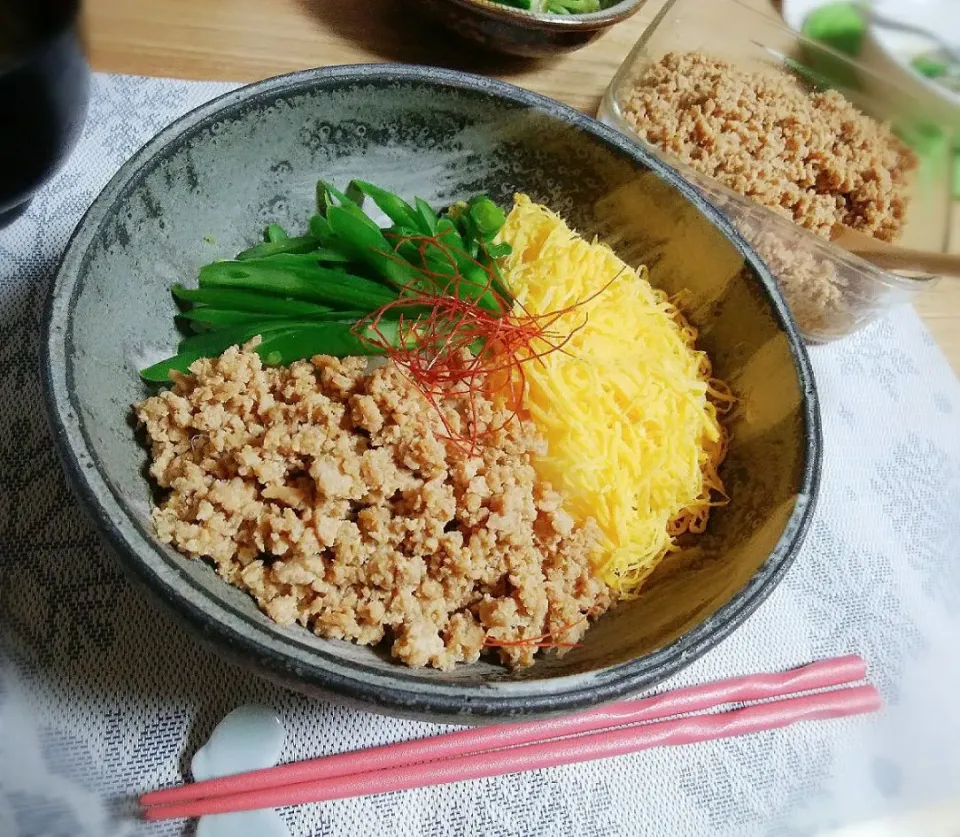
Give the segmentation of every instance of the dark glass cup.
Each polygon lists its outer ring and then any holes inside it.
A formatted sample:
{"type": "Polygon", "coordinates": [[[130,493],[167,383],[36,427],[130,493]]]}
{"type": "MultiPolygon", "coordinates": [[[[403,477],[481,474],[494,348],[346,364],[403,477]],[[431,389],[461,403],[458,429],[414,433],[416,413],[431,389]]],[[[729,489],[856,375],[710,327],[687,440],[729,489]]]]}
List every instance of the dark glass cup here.
{"type": "Polygon", "coordinates": [[[89,99],[90,72],[84,56],[79,29],[80,0],[0,0],[0,228],[9,223],[23,212],[31,197],[60,167],[74,147],[84,123],[89,99]]]}

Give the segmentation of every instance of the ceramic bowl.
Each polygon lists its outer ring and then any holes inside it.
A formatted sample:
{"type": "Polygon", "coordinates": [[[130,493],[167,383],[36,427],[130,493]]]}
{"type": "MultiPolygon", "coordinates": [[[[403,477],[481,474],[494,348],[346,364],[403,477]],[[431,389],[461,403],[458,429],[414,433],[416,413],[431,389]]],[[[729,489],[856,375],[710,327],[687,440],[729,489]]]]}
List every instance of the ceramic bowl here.
{"type": "Polygon", "coordinates": [[[564,15],[529,12],[489,0],[419,0],[420,5],[430,14],[453,31],[490,49],[510,54],[532,57],[545,56],[577,50],[584,46],[610,27],[630,17],[642,7],[647,0],[621,0],[608,8],[594,13],[564,15]]]}
{"type": "Polygon", "coordinates": [[[674,172],[613,130],[555,102],[490,79],[425,68],[377,65],[313,70],[260,82],[207,103],[164,130],[123,166],[85,215],[66,250],[46,310],[43,369],[50,420],[69,477],[90,516],[126,569],[218,653],[293,688],[352,701],[386,712],[440,721],[462,722],[535,716],[590,707],[656,684],[728,636],[774,588],[796,554],[811,518],[819,476],[821,445],[816,391],[807,354],[770,275],[725,220],[674,172]],[[724,475],[733,500],[692,548],[670,555],[637,600],[619,606],[590,630],[582,647],[514,674],[487,661],[446,672],[407,669],[380,650],[316,637],[303,628],[279,628],[258,611],[250,597],[222,582],[205,562],[188,559],[159,543],[152,528],[146,450],[131,421],[131,404],[148,393],[136,373],[145,356],[170,352],[176,341],[170,285],[194,280],[201,265],[249,245],[268,218],[297,228],[307,223],[320,175],[341,184],[358,175],[394,191],[444,205],[483,189],[505,205],[517,189],[554,208],[585,234],[609,240],[628,261],[650,265],[654,282],[671,293],[687,289],[690,315],[719,374],[741,398],[724,475]]]}

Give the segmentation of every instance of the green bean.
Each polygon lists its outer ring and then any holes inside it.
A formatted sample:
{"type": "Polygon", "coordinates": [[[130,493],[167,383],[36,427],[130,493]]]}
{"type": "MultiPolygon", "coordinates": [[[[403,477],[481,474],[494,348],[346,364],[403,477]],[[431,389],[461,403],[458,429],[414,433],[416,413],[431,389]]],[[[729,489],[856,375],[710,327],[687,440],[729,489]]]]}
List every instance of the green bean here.
{"type": "Polygon", "coordinates": [[[476,246],[471,247],[472,241],[469,228],[465,223],[462,227],[459,220],[455,221],[447,217],[439,219],[437,238],[447,252],[450,258],[454,258],[455,262],[458,266],[472,263],[474,257],[479,250],[476,246]]]}
{"type": "Polygon", "coordinates": [[[478,196],[471,199],[468,205],[468,214],[483,241],[491,241],[505,224],[506,217],[502,209],[485,196],[478,196]]]}
{"type": "Polygon", "coordinates": [[[358,188],[356,181],[352,180],[347,185],[344,193],[347,199],[355,204],[362,209],[364,202],[364,194],[362,190],[358,188]]]}
{"type": "Polygon", "coordinates": [[[335,251],[321,248],[321,240],[312,234],[285,239],[281,241],[261,243],[240,252],[235,258],[241,260],[266,257],[283,254],[312,254],[318,261],[331,262],[345,262],[346,260],[343,255],[335,251]]]}
{"type": "Polygon", "coordinates": [[[333,206],[328,211],[327,219],[334,234],[338,237],[340,245],[351,257],[368,266],[389,282],[399,289],[407,286],[416,277],[410,266],[395,257],[389,243],[379,228],[371,228],[358,222],[356,218],[342,208],[333,206]]]}
{"type": "MultiPolygon", "coordinates": [[[[475,219],[470,215],[470,203],[458,202],[448,208],[438,225],[438,238],[449,247],[451,254],[455,257],[461,273],[470,274],[466,278],[478,286],[489,285],[492,290],[509,307],[512,303],[512,296],[507,289],[496,261],[497,256],[511,253],[510,244],[492,245],[483,241],[475,219]],[[482,283],[475,271],[478,264],[489,274],[482,283]],[[493,246],[495,253],[489,252],[493,246]]],[[[495,303],[494,296],[488,293],[484,298],[484,306],[494,311],[500,311],[502,306],[495,303]]],[[[481,221],[494,220],[488,227],[488,231],[500,220],[486,209],[481,209],[481,221]]],[[[483,201],[489,202],[488,198],[481,196],[483,201]]]]}
{"type": "Polygon", "coordinates": [[[215,357],[234,345],[242,345],[257,335],[286,333],[294,327],[290,323],[272,328],[261,323],[252,325],[236,326],[221,331],[204,333],[187,338],[180,342],[177,354],[145,369],[140,372],[141,377],[151,382],[165,382],[169,380],[169,372],[174,370],[186,373],[193,362],[202,357],[215,357]]]}
{"type": "Polygon", "coordinates": [[[278,314],[291,317],[320,314],[331,311],[330,307],[300,300],[286,299],[254,292],[227,288],[203,288],[191,289],[175,284],[172,289],[175,297],[181,300],[200,305],[206,305],[217,308],[259,314],[278,314]]]}
{"type": "Polygon", "coordinates": [[[367,182],[354,179],[351,183],[359,192],[371,198],[378,207],[397,225],[416,229],[420,228],[417,212],[411,206],[398,196],[367,182]]]}
{"type": "Polygon", "coordinates": [[[326,219],[322,214],[315,214],[311,216],[308,224],[311,235],[324,242],[333,234],[326,219]]]}
{"type": "Polygon", "coordinates": [[[232,261],[247,264],[267,264],[284,268],[305,269],[320,268],[338,270],[342,271],[349,262],[342,253],[329,251],[324,248],[316,252],[298,253],[276,253],[271,255],[232,261]]]}
{"type": "Polygon", "coordinates": [[[325,215],[325,210],[335,204],[329,199],[333,198],[342,207],[352,206],[359,209],[360,205],[344,193],[339,191],[334,185],[322,179],[318,183],[318,190],[322,187],[324,198],[324,203],[320,213],[325,215]]]}
{"type": "Polygon", "coordinates": [[[287,240],[289,237],[283,227],[275,223],[271,223],[267,225],[265,232],[265,241],[269,243],[278,243],[287,240]]]}
{"type": "Polygon", "coordinates": [[[504,242],[500,244],[481,243],[478,255],[478,261],[488,273],[490,277],[492,290],[509,305],[512,305],[513,298],[506,286],[497,259],[512,252],[512,248],[508,243],[504,242]]]}
{"type": "Polygon", "coordinates": [[[166,359],[141,370],[140,375],[146,381],[157,383],[168,383],[170,379],[168,374],[172,371],[187,373],[191,364],[204,355],[183,353],[166,359]]]}
{"type": "Polygon", "coordinates": [[[280,314],[269,314],[219,309],[208,307],[198,307],[178,314],[177,317],[188,322],[192,325],[207,326],[204,330],[217,329],[230,326],[241,325],[280,319],[287,319],[286,315],[280,314]]]}
{"type": "Polygon", "coordinates": [[[435,210],[427,202],[416,196],[415,203],[417,213],[421,221],[421,228],[425,235],[436,235],[439,219],[435,210]]]}
{"type": "Polygon", "coordinates": [[[367,316],[371,313],[370,311],[350,310],[340,310],[317,315],[306,318],[301,318],[301,323],[328,322],[347,322],[354,323],[367,316]]]}
{"type": "Polygon", "coordinates": [[[948,74],[949,68],[947,63],[927,55],[919,55],[912,59],[911,66],[914,70],[928,78],[934,79],[941,78],[948,74]]]}
{"type": "Polygon", "coordinates": [[[456,230],[461,244],[458,249],[471,258],[475,258],[479,252],[479,246],[480,236],[468,211],[465,210],[450,216],[452,225],[456,230]]]}
{"type": "Polygon", "coordinates": [[[329,193],[325,182],[321,179],[316,182],[316,206],[318,214],[324,218],[329,205],[329,193]]]}
{"type": "Polygon", "coordinates": [[[321,248],[330,255],[329,261],[333,262],[335,255],[342,263],[349,263],[351,258],[347,248],[343,246],[341,241],[333,231],[326,217],[318,213],[310,217],[309,224],[310,234],[316,237],[320,242],[321,248]]]}
{"type": "MultiPolygon", "coordinates": [[[[199,332],[180,341],[178,354],[142,371],[145,380],[167,381],[172,370],[186,371],[198,357],[218,355],[233,345],[241,345],[260,335],[257,350],[268,364],[283,364],[319,354],[350,355],[380,353],[379,340],[398,346],[401,317],[410,320],[435,310],[415,300],[416,291],[454,293],[499,314],[512,303],[496,261],[512,251],[507,242],[492,243],[506,222],[503,210],[483,194],[454,204],[441,215],[419,196],[410,204],[398,196],[365,181],[352,179],[344,193],[322,179],[317,184],[317,213],[310,218],[308,233],[292,237],[278,224],[267,225],[263,243],[243,250],[234,260],[218,261],[201,268],[198,289],[173,286],[174,297],[192,307],[176,316],[199,332]],[[362,209],[365,198],[370,198],[394,224],[383,231],[362,209]],[[377,317],[377,340],[371,340],[373,326],[364,319],[388,305],[377,317]],[[396,291],[413,291],[408,300],[396,291]]],[[[574,5],[595,0],[556,0],[560,4],[574,5]]],[[[512,0],[512,5],[522,5],[525,0],[512,0]]]]}
{"type": "Polygon", "coordinates": [[[506,218],[501,208],[484,195],[472,197],[465,208],[456,218],[457,225],[463,230],[463,237],[471,242],[469,253],[488,272],[492,290],[508,303],[512,303],[512,298],[504,283],[503,278],[496,261],[499,256],[508,254],[513,251],[509,244],[491,245],[493,240],[505,224],[506,218]]]}
{"type": "MultiPolygon", "coordinates": [[[[491,276],[481,266],[471,263],[461,267],[461,274],[462,278],[458,286],[459,291],[463,290],[464,282],[467,286],[467,298],[473,298],[480,305],[495,313],[500,313],[502,308],[494,293],[492,292],[493,284],[491,276]]],[[[465,295],[461,293],[461,298],[465,295]]]]}
{"type": "Polygon", "coordinates": [[[467,235],[471,233],[469,217],[465,213],[454,222],[447,218],[440,218],[438,239],[442,242],[448,257],[453,259],[458,273],[462,280],[459,285],[461,291],[468,290],[466,297],[475,299],[480,305],[498,313],[501,308],[493,294],[488,290],[488,286],[496,287],[496,278],[491,279],[486,270],[487,266],[480,261],[480,246],[472,237],[469,243],[464,239],[468,237],[461,234],[461,228],[458,222],[463,221],[467,235]]]}
{"type": "Polygon", "coordinates": [[[452,218],[447,216],[439,218],[437,226],[437,238],[445,245],[464,249],[464,243],[460,231],[452,218]]]}
{"type": "Polygon", "coordinates": [[[255,291],[274,296],[288,297],[338,308],[365,310],[374,310],[396,299],[396,294],[378,283],[340,271],[289,261],[300,258],[295,256],[279,256],[274,258],[239,262],[216,262],[201,268],[199,282],[201,288],[230,288],[255,291]]]}
{"type": "MultiPolygon", "coordinates": [[[[436,242],[421,247],[412,242],[405,242],[398,247],[397,253],[431,275],[431,281],[442,291],[451,293],[455,285],[460,298],[471,299],[491,311],[500,312],[501,306],[489,289],[497,281],[487,274],[487,268],[479,263],[452,241],[460,242],[459,236],[454,228],[436,237],[436,242]]],[[[441,219],[440,226],[444,227],[444,221],[452,227],[448,219],[441,219]]],[[[506,299],[510,299],[507,295],[501,294],[506,299]]]]}
{"type": "Polygon", "coordinates": [[[291,330],[299,325],[297,321],[281,319],[273,321],[258,321],[226,327],[216,331],[193,335],[185,338],[178,344],[178,354],[191,353],[203,356],[217,356],[233,345],[241,345],[258,335],[263,336],[270,332],[291,330]]]}
{"type": "Polygon", "coordinates": [[[385,341],[390,345],[399,345],[399,325],[394,322],[385,321],[378,324],[376,333],[369,327],[358,335],[354,324],[344,323],[328,323],[305,325],[293,330],[266,337],[255,350],[268,365],[286,365],[295,361],[310,358],[317,355],[329,355],[337,357],[383,354],[385,350],[379,343],[385,341]]]}
{"type": "Polygon", "coordinates": [[[234,345],[240,345],[259,335],[264,339],[253,349],[270,365],[284,365],[321,354],[340,357],[381,354],[385,351],[381,343],[398,347],[400,340],[400,324],[390,320],[381,320],[375,329],[370,325],[358,335],[356,321],[318,322],[286,321],[274,324],[262,323],[235,327],[216,332],[198,335],[181,341],[178,354],[141,371],[141,377],[148,381],[165,382],[169,380],[169,372],[174,370],[186,373],[193,362],[199,358],[216,356],[234,345]]]}
{"type": "Polygon", "coordinates": [[[490,291],[491,278],[483,267],[454,250],[444,255],[428,253],[424,266],[433,273],[448,279],[450,281],[441,284],[441,289],[451,294],[455,289],[458,297],[462,299],[470,299],[485,308],[494,312],[500,312],[501,307],[496,298],[490,291]]]}
{"type": "Polygon", "coordinates": [[[428,242],[422,243],[407,240],[400,243],[396,248],[395,253],[416,268],[418,272],[424,274],[424,283],[446,287],[449,282],[443,281],[438,282],[437,277],[442,277],[447,280],[454,280],[459,274],[459,269],[457,261],[445,244],[428,242]]]}
{"type": "Polygon", "coordinates": [[[507,287],[497,264],[495,260],[491,259],[487,268],[490,272],[491,280],[491,288],[507,306],[507,311],[511,307],[514,301],[513,296],[507,287]]]}
{"type": "Polygon", "coordinates": [[[502,242],[497,244],[488,244],[485,246],[485,250],[488,256],[492,259],[496,259],[510,255],[513,252],[510,244],[506,242],[502,242]]]}
{"type": "MultiPolygon", "coordinates": [[[[178,314],[177,318],[187,322],[197,331],[203,333],[222,330],[234,326],[265,324],[269,327],[278,321],[297,327],[330,322],[344,322],[352,325],[370,315],[371,311],[351,310],[329,311],[320,313],[300,316],[274,315],[200,307],[178,314]]],[[[379,316],[384,320],[397,320],[403,317],[408,320],[430,312],[430,307],[412,304],[407,306],[393,306],[385,311],[379,316]]]]}
{"type": "Polygon", "coordinates": [[[382,231],[387,241],[395,247],[398,242],[413,239],[423,238],[425,235],[419,227],[414,228],[400,225],[394,225],[388,229],[382,231]]]}
{"type": "Polygon", "coordinates": [[[317,184],[318,210],[320,214],[328,218],[330,208],[338,208],[370,228],[379,232],[379,227],[363,211],[360,204],[338,190],[331,183],[321,180],[317,184]],[[339,202],[339,208],[334,201],[339,202]]]}

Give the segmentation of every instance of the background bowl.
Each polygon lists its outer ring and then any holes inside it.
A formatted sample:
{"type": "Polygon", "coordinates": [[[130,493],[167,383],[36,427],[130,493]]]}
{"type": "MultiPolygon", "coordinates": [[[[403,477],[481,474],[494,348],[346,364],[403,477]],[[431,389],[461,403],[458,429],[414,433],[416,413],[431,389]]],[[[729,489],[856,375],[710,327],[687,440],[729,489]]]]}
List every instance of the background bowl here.
{"type": "Polygon", "coordinates": [[[67,249],[48,303],[43,368],[50,419],[66,469],[85,507],[127,569],[222,655],[293,687],[356,701],[385,711],[428,719],[458,721],[538,715],[581,708],[621,697],[666,678],[734,630],[774,587],[795,555],[810,520],[820,468],[819,414],[810,364],[773,281],[722,217],[678,176],[617,133],[558,103],[497,81],[440,70],[377,65],[314,70],[261,82],[204,105],[164,130],[121,169],[88,211],[67,249]],[[408,196],[414,193],[441,205],[483,190],[506,205],[518,188],[558,210],[585,234],[603,236],[629,261],[650,264],[654,283],[671,292],[688,289],[690,315],[717,370],[741,398],[724,475],[733,499],[693,548],[675,553],[658,570],[639,599],[619,607],[590,630],[583,646],[515,674],[485,662],[447,672],[406,669],[379,650],[316,637],[302,628],[280,628],[260,613],[248,596],[220,581],[211,567],[157,543],[150,519],[151,489],[144,475],[147,453],[132,427],[130,405],[147,393],[136,372],[145,354],[169,351],[176,342],[170,284],[194,279],[201,264],[249,245],[267,218],[300,227],[308,220],[319,175],[341,184],[358,175],[408,196]]]}
{"type": "Polygon", "coordinates": [[[886,272],[852,255],[774,211],[738,193],[645,142],[623,116],[637,77],[668,53],[698,51],[726,61],[748,72],[791,73],[808,87],[834,87],[862,111],[878,119],[888,121],[917,154],[921,163],[912,183],[904,233],[898,243],[921,250],[944,252],[951,232],[953,144],[956,133],[951,125],[941,123],[940,112],[887,76],[875,72],[863,64],[804,37],[784,25],[771,9],[768,14],[738,0],[669,0],[647,28],[609,86],[599,110],[599,119],[623,132],[682,173],[716,204],[769,262],[776,276],[784,276],[786,286],[792,277],[783,272],[797,269],[805,273],[833,272],[842,295],[843,307],[824,308],[815,283],[792,282],[799,290],[788,299],[804,338],[817,343],[840,339],[868,325],[896,305],[905,304],[932,285],[939,277],[922,275],[905,277],[886,272]]]}
{"type": "Polygon", "coordinates": [[[487,0],[419,0],[420,4],[434,17],[453,31],[491,49],[510,54],[535,57],[575,51],[586,45],[608,28],[626,19],[639,10],[646,0],[623,0],[602,11],[585,14],[566,15],[533,13],[487,0]]]}

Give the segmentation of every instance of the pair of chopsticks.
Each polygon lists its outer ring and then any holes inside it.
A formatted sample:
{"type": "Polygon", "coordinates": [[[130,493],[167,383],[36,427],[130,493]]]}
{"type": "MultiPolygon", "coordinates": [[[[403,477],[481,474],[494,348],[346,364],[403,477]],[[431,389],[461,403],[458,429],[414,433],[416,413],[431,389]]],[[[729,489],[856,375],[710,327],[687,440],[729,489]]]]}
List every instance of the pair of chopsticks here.
{"type": "Polygon", "coordinates": [[[418,788],[617,756],[659,746],[689,744],[776,729],[799,721],[835,718],[875,711],[882,707],[882,697],[873,685],[851,685],[866,678],[866,663],[853,655],[813,663],[784,673],[745,676],[682,689],[649,698],[626,701],[589,712],[540,721],[469,729],[429,738],[376,747],[150,792],[139,798],[146,820],[162,820],[294,805],[418,788]],[[725,704],[769,701],[720,712],[707,713],[725,704]],[[788,697],[795,694],[839,686],[846,688],[788,697]]]}

